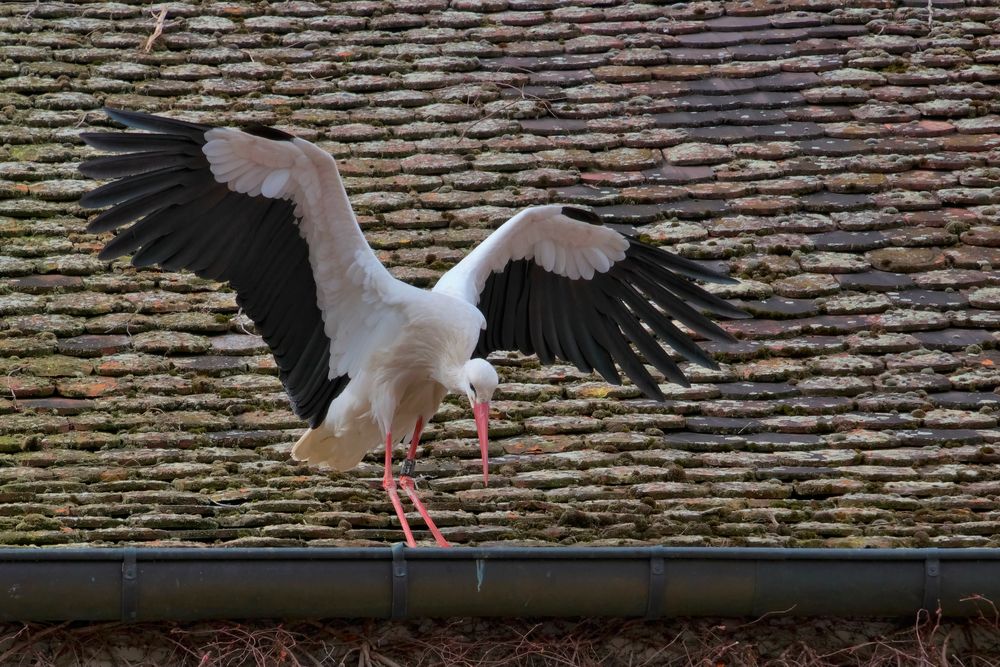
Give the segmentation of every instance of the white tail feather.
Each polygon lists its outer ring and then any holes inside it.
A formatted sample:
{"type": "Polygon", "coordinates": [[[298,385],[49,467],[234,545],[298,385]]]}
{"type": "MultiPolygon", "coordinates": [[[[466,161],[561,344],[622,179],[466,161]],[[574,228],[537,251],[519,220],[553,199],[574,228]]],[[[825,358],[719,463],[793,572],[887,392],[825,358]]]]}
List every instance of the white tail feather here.
{"type": "Polygon", "coordinates": [[[339,471],[344,471],[354,468],[369,450],[376,446],[379,440],[379,430],[375,425],[367,420],[362,420],[349,431],[338,435],[324,426],[307,430],[294,445],[291,452],[294,460],[317,464],[324,463],[339,471]]]}

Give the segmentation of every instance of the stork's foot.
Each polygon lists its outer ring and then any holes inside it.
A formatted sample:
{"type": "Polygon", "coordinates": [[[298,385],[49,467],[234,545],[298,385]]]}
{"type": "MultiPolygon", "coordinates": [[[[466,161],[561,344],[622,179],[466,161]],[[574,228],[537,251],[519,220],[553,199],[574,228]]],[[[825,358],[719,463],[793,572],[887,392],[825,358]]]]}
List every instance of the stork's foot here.
{"type": "MultiPolygon", "coordinates": [[[[408,546],[415,547],[416,543],[404,511],[397,488],[401,487],[414,505],[434,537],[438,545],[444,547],[451,547],[431,518],[429,513],[416,493],[414,481],[412,476],[415,466],[415,444],[411,445],[409,453],[401,468],[401,473],[398,484],[392,474],[392,438],[390,433],[386,438],[385,467],[382,485],[389,497],[401,525],[408,546]]],[[[419,422],[414,437],[414,442],[418,441],[421,422],[419,422]]]]}
{"type": "Polygon", "coordinates": [[[399,520],[408,546],[415,547],[416,543],[405,515],[397,489],[396,481],[391,474],[391,468],[387,468],[384,476],[382,485],[387,493],[399,520]]]}
{"type": "Polygon", "coordinates": [[[385,455],[384,472],[382,484],[383,488],[387,493],[399,520],[407,542],[408,546],[415,548],[416,544],[404,512],[398,492],[396,481],[392,474],[392,440],[391,433],[386,435],[385,448],[385,455]]]}
{"type": "Polygon", "coordinates": [[[416,493],[414,480],[411,475],[413,470],[412,459],[408,459],[404,462],[403,471],[399,479],[399,485],[404,491],[412,502],[419,513],[424,520],[428,528],[434,537],[437,544],[442,547],[451,547],[450,543],[445,539],[431,517],[428,511],[416,493]]]}

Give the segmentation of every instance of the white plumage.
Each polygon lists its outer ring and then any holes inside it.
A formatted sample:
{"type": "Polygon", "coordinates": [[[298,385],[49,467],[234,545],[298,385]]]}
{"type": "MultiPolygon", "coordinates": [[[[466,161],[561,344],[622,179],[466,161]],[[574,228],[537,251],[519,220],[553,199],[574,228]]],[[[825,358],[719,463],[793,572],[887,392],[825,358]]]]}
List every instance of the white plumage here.
{"type": "Polygon", "coordinates": [[[125,227],[102,251],[102,258],[134,252],[133,264],[187,269],[233,284],[238,299],[272,349],[294,409],[312,425],[291,450],[296,459],[348,470],[380,442],[386,446],[385,486],[410,544],[414,544],[391,473],[391,446],[405,439],[412,444],[399,484],[413,500],[439,544],[447,544],[412,488],[412,462],[422,425],[430,421],[448,391],[466,395],[474,410],[486,475],[487,413],[499,378],[483,357],[496,349],[518,349],[547,363],[560,358],[588,371],[596,369],[611,382],[620,381],[616,364],[650,397],[663,397],[655,380],[636,355],[633,346],[670,380],[685,382],[683,375],[656,339],[667,343],[689,359],[710,366],[715,363],[671,321],[677,320],[705,336],[725,339],[728,335],[687,303],[727,316],[742,316],[742,312],[697,287],[688,278],[730,281],[699,265],[644,244],[585,210],[556,204],[530,208],[515,215],[426,291],[396,280],[378,261],[361,232],[333,158],[313,144],[271,128],[223,129],[131,112],[107,110],[113,119],[151,134],[93,133],[82,135],[90,145],[126,155],[93,159],[80,166],[85,175],[120,179],[91,191],[80,200],[85,207],[113,206],[90,222],[95,232],[125,227]]]}

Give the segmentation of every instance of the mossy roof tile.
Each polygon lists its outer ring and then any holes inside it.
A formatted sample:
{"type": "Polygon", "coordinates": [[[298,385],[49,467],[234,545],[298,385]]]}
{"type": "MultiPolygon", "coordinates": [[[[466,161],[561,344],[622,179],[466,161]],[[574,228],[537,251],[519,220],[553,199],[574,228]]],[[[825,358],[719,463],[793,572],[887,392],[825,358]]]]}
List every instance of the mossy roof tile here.
{"type": "Polygon", "coordinates": [[[480,488],[470,416],[460,404],[447,402],[427,432],[429,502],[448,538],[462,543],[615,543],[839,545],[849,540],[891,545],[996,546],[990,517],[997,408],[996,233],[998,120],[989,103],[996,93],[995,12],[960,4],[934,12],[941,31],[902,18],[906,7],[846,8],[827,0],[659,5],[612,2],[578,8],[544,0],[338,3],[336,13],[314,2],[170,4],[163,33],[144,51],[155,20],[132,5],[115,3],[40,4],[27,16],[4,14],[0,98],[12,113],[0,125],[2,170],[0,319],[2,455],[12,458],[0,477],[0,515],[30,507],[40,518],[2,531],[4,544],[138,544],[166,540],[179,544],[264,545],[375,544],[398,540],[396,520],[378,490],[378,455],[347,474],[293,463],[288,451],[304,425],[292,416],[265,346],[228,291],[203,282],[95,259],[101,239],[83,233],[84,213],[73,202],[89,185],[78,177],[79,131],[108,127],[96,109],[101,103],[157,111],[174,108],[201,122],[273,124],[323,144],[337,156],[369,239],[396,274],[425,285],[521,206],[556,201],[585,205],[742,280],[713,291],[742,301],[757,318],[724,325],[743,340],[702,344],[726,364],[718,371],[691,369],[692,388],[663,384],[668,403],[646,402],[633,386],[613,387],[568,367],[541,368],[515,354],[498,360],[503,383],[493,437],[495,487],[480,488]],[[942,516],[921,515],[922,538],[907,527],[932,502],[942,516]],[[704,522],[704,510],[728,513],[723,522],[704,522]],[[53,520],[50,501],[69,510],[53,520]]]}

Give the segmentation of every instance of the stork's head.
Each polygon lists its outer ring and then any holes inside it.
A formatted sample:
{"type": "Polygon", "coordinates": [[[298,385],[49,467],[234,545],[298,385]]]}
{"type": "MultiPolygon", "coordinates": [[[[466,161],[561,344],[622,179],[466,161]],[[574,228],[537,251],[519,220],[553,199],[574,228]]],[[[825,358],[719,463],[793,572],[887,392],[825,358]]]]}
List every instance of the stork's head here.
{"type": "Polygon", "coordinates": [[[490,401],[498,384],[498,376],[493,366],[483,359],[479,358],[474,358],[465,363],[460,374],[461,389],[465,392],[473,409],[483,463],[484,484],[488,482],[488,422],[490,401]]]}
{"type": "Polygon", "coordinates": [[[489,403],[499,381],[498,376],[493,366],[483,359],[475,358],[468,361],[463,368],[464,389],[473,407],[478,403],[489,403]]]}

